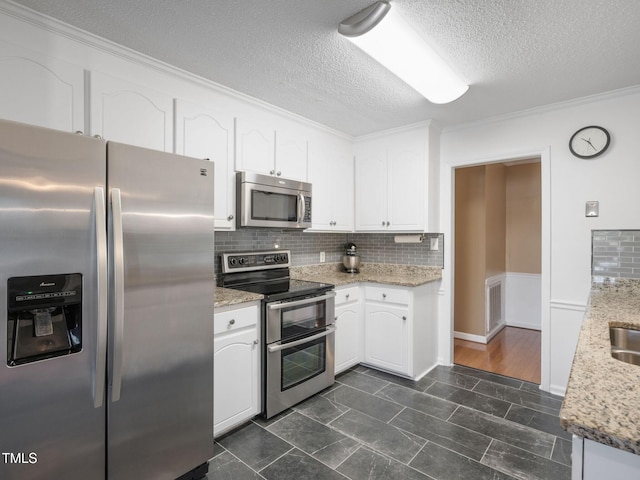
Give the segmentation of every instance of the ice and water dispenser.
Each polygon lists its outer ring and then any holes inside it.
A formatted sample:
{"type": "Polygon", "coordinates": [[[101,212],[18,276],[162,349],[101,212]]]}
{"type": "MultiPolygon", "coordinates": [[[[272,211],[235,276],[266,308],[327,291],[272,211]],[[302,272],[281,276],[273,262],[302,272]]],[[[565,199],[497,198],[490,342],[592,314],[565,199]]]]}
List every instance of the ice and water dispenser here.
{"type": "Polygon", "coordinates": [[[14,366],[78,352],[82,349],[82,274],[75,273],[55,275],[14,277],[8,279],[7,324],[7,365],[14,366]]]}

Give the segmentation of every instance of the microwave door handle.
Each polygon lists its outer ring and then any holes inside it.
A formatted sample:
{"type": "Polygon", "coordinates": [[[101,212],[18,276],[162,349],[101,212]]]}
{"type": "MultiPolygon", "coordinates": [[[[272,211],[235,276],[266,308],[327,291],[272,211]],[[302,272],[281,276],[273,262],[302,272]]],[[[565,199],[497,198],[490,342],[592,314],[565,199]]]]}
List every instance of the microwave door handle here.
{"type": "Polygon", "coordinates": [[[270,345],[267,348],[270,354],[279,351],[306,343],[333,334],[336,330],[336,326],[328,326],[325,331],[320,333],[291,342],[286,343],[282,344],[270,345]]]}
{"type": "Polygon", "coordinates": [[[302,223],[304,216],[304,215],[306,208],[306,204],[304,196],[305,195],[301,193],[299,194],[298,195],[300,200],[298,203],[298,216],[297,223],[302,223]]]}
{"type": "Polygon", "coordinates": [[[336,295],[335,291],[331,291],[326,294],[321,296],[317,296],[295,301],[285,301],[281,303],[268,304],[268,310],[278,310],[291,307],[296,306],[315,303],[315,302],[335,297],[336,295]]]}
{"type": "Polygon", "coordinates": [[[106,354],[107,332],[107,312],[108,290],[107,285],[108,279],[107,268],[107,244],[105,195],[103,187],[94,187],[94,194],[95,218],[97,283],[98,296],[97,303],[96,342],[96,348],[94,388],[94,408],[100,408],[103,404],[104,393],[106,378],[106,354]]]}

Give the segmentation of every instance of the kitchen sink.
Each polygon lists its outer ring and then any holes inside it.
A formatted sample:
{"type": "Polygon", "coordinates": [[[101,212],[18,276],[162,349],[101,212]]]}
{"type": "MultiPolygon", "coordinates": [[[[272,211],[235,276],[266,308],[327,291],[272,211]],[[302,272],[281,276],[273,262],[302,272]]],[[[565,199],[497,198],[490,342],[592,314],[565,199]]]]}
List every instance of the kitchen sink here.
{"type": "Polygon", "coordinates": [[[620,327],[610,327],[611,353],[612,356],[617,359],[634,365],[640,365],[640,330],[620,327]]]}

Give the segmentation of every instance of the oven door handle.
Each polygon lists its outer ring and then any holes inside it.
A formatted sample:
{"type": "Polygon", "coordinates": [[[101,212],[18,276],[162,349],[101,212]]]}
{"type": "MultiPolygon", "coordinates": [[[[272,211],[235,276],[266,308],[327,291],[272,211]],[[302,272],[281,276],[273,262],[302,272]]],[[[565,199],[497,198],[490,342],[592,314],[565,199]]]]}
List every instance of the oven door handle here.
{"type": "Polygon", "coordinates": [[[335,291],[331,291],[324,295],[306,298],[301,300],[293,301],[283,301],[282,303],[278,303],[268,304],[267,306],[269,310],[278,310],[295,306],[314,303],[318,301],[327,299],[335,297],[336,295],[335,291]]]}
{"type": "Polygon", "coordinates": [[[297,346],[332,334],[336,331],[336,327],[331,325],[327,327],[325,331],[299,340],[282,344],[271,345],[267,346],[269,353],[277,352],[288,348],[297,346]]]}

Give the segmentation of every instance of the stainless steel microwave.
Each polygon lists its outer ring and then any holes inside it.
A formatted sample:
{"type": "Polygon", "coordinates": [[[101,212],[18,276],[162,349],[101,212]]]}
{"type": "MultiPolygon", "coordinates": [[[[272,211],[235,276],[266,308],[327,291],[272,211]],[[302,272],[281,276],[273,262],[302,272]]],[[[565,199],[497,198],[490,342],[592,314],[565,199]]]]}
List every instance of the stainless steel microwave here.
{"type": "Polygon", "coordinates": [[[236,177],[236,227],[268,227],[286,229],[303,229],[311,227],[311,209],[312,187],[310,183],[278,177],[246,172],[237,172],[236,177]]]}

